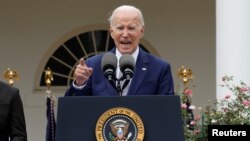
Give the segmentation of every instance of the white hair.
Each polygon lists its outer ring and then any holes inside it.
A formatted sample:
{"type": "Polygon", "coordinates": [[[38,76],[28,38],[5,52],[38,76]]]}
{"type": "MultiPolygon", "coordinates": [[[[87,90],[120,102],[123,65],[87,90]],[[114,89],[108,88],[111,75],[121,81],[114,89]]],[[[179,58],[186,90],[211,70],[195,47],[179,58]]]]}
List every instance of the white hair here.
{"type": "Polygon", "coordinates": [[[143,15],[140,9],[136,8],[135,6],[129,5],[124,5],[117,7],[112,13],[108,20],[111,26],[113,21],[114,16],[117,12],[118,11],[123,10],[127,10],[136,11],[138,13],[140,20],[141,25],[144,26],[145,25],[143,15]]]}

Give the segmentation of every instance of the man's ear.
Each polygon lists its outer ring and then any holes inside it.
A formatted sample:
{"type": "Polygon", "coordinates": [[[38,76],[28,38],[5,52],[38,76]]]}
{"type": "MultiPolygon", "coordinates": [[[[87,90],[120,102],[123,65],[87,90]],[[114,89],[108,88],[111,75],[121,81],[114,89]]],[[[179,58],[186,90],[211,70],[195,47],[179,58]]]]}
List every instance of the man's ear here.
{"type": "Polygon", "coordinates": [[[111,25],[110,26],[109,31],[112,38],[113,38],[113,29],[111,25]]]}
{"type": "Polygon", "coordinates": [[[144,27],[144,25],[141,30],[141,37],[139,38],[142,38],[144,34],[144,29],[145,31],[144,27]]]}

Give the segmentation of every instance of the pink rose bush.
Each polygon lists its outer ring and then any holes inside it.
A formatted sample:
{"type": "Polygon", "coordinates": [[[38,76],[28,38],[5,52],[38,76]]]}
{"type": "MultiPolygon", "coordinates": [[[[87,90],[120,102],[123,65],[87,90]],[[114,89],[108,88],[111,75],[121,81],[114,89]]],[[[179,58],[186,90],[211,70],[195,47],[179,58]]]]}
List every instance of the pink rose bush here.
{"type": "Polygon", "coordinates": [[[233,84],[233,76],[229,76],[225,75],[222,80],[221,88],[227,88],[230,92],[225,95],[224,99],[219,100],[214,102],[214,105],[211,104],[211,100],[207,102],[209,102],[205,107],[205,109],[200,108],[196,109],[196,106],[192,105],[192,97],[193,93],[191,89],[183,86],[180,91],[182,113],[184,126],[185,140],[188,141],[207,141],[207,125],[250,125],[250,87],[245,84],[242,80],[238,85],[233,84]],[[194,110],[196,110],[198,114],[194,114],[194,110]]]}

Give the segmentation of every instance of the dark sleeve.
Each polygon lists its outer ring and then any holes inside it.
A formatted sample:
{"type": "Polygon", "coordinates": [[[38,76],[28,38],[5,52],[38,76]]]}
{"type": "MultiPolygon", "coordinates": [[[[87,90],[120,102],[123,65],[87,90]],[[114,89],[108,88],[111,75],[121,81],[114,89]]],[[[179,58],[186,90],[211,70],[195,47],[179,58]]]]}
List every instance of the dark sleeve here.
{"type": "Polygon", "coordinates": [[[10,122],[10,135],[11,141],[27,141],[27,137],[26,126],[24,112],[23,105],[19,92],[19,90],[15,90],[14,93],[14,95],[11,104],[10,122]]]}
{"type": "Polygon", "coordinates": [[[89,95],[88,96],[92,94],[90,94],[91,92],[89,86],[90,85],[87,85],[83,88],[82,89],[78,89],[74,88],[74,87],[71,83],[71,85],[66,91],[64,96],[85,96],[89,95]]]}
{"type": "Polygon", "coordinates": [[[160,79],[161,77],[159,88],[159,93],[162,95],[174,95],[174,84],[172,75],[171,68],[170,64],[167,63],[164,68],[163,70],[160,79]]]}

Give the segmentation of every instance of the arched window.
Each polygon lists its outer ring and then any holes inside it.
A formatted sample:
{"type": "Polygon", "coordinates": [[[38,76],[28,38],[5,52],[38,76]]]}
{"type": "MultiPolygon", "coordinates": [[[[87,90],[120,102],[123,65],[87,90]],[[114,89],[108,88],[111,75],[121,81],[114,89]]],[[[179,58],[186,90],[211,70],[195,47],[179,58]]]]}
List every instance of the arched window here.
{"type": "MultiPolygon", "coordinates": [[[[52,87],[61,88],[65,89],[72,83],[73,79],[73,72],[80,58],[86,59],[97,54],[105,52],[111,50],[115,46],[107,28],[105,29],[104,26],[89,26],[85,27],[79,28],[67,34],[60,39],[52,45],[42,59],[42,61],[39,65],[38,72],[37,70],[35,82],[36,86],[35,85],[35,90],[42,90],[46,87],[44,73],[46,69],[50,68],[53,73],[53,78],[52,87]]],[[[140,45],[146,52],[157,53],[153,49],[146,41],[140,43],[140,45]]],[[[107,24],[105,27],[108,27],[107,24]]]]}

